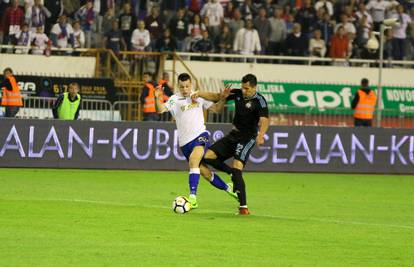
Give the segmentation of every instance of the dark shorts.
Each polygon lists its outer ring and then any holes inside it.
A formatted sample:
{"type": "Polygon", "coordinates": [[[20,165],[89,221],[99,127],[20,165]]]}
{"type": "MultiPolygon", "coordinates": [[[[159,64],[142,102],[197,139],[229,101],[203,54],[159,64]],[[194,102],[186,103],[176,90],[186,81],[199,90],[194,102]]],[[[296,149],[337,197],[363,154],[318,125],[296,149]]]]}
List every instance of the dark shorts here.
{"type": "Polygon", "coordinates": [[[187,160],[188,161],[191,154],[195,146],[204,146],[204,153],[206,152],[209,147],[210,143],[209,142],[209,134],[206,132],[205,132],[196,137],[196,138],[180,148],[187,160]]]}
{"type": "Polygon", "coordinates": [[[372,125],[372,120],[359,119],[355,118],[354,119],[354,123],[355,127],[371,127],[372,125]]]}
{"type": "Polygon", "coordinates": [[[256,140],[256,136],[243,136],[240,132],[236,130],[232,130],[230,133],[212,145],[209,149],[215,152],[219,159],[223,160],[223,161],[228,159],[232,157],[237,160],[241,161],[245,165],[250,153],[254,146],[256,140]]]}

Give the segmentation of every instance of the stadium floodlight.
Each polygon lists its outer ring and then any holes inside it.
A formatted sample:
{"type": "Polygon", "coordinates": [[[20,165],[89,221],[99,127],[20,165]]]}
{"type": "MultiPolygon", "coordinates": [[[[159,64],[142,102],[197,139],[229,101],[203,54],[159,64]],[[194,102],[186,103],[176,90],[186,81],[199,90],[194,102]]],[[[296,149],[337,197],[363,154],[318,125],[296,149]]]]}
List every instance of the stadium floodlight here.
{"type": "Polygon", "coordinates": [[[399,22],[398,18],[388,18],[390,19],[386,19],[381,23],[380,28],[380,42],[379,61],[378,76],[377,91],[378,99],[377,97],[376,119],[376,125],[377,127],[381,127],[381,118],[383,105],[382,100],[383,102],[382,93],[382,77],[383,61],[384,39],[384,33],[386,29],[390,29],[395,26],[399,26],[399,22]]]}

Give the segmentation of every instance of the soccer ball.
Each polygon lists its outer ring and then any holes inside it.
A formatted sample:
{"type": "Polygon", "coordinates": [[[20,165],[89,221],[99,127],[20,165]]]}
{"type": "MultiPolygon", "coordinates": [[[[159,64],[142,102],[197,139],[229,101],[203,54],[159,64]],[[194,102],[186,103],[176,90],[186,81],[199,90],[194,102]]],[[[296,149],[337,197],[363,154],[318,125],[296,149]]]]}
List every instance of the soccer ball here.
{"type": "Polygon", "coordinates": [[[173,212],[181,214],[189,212],[191,208],[191,205],[187,197],[183,196],[180,196],[176,197],[172,204],[173,212]]]}

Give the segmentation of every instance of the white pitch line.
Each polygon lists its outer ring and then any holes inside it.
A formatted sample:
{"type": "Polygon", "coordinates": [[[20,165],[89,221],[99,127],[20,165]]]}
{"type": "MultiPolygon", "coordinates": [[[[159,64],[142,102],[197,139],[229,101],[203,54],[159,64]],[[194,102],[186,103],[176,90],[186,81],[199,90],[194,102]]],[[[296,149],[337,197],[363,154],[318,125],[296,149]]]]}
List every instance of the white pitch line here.
{"type": "MultiPolygon", "coordinates": [[[[398,228],[414,230],[414,225],[409,225],[387,224],[365,222],[359,221],[355,221],[339,220],[322,218],[314,217],[302,217],[284,216],[280,216],[260,214],[258,215],[254,214],[249,217],[259,217],[275,219],[291,220],[302,221],[314,221],[326,223],[345,224],[357,225],[374,226],[381,227],[398,228]]],[[[167,209],[171,209],[166,206],[148,205],[128,204],[119,202],[103,201],[97,200],[75,199],[67,199],[61,198],[63,199],[0,199],[0,201],[36,201],[43,202],[41,201],[60,202],[68,202],[87,203],[92,204],[107,205],[129,207],[141,207],[148,208],[167,209]]],[[[212,210],[205,209],[201,209],[196,211],[199,213],[209,213],[232,214],[228,211],[212,210]]]]}

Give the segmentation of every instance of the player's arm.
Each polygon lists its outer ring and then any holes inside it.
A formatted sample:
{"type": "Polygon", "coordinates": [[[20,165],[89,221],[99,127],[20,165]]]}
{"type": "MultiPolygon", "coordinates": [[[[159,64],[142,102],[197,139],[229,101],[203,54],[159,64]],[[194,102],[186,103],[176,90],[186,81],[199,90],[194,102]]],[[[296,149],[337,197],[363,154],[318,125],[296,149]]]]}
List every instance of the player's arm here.
{"type": "Polygon", "coordinates": [[[264,136],[266,133],[269,127],[269,118],[267,117],[260,117],[259,122],[259,130],[258,135],[256,139],[256,144],[260,146],[261,145],[264,143],[264,136]]]}
{"type": "MultiPolygon", "coordinates": [[[[200,97],[206,100],[214,102],[217,102],[221,100],[221,96],[222,92],[221,93],[205,92],[199,91],[197,91],[193,93],[192,92],[191,97],[192,99],[196,99],[199,97],[200,97]]],[[[232,86],[231,84],[227,84],[224,89],[223,91],[228,89],[232,86]]]]}
{"type": "Polygon", "coordinates": [[[208,109],[210,111],[214,113],[219,113],[222,111],[227,100],[227,98],[230,94],[230,86],[232,85],[227,85],[223,91],[218,95],[220,95],[220,99],[208,109]]]}
{"type": "Polygon", "coordinates": [[[161,86],[157,86],[155,91],[155,95],[156,107],[158,113],[163,113],[168,111],[168,110],[165,105],[163,101],[163,99],[162,94],[163,94],[161,86]]]}

